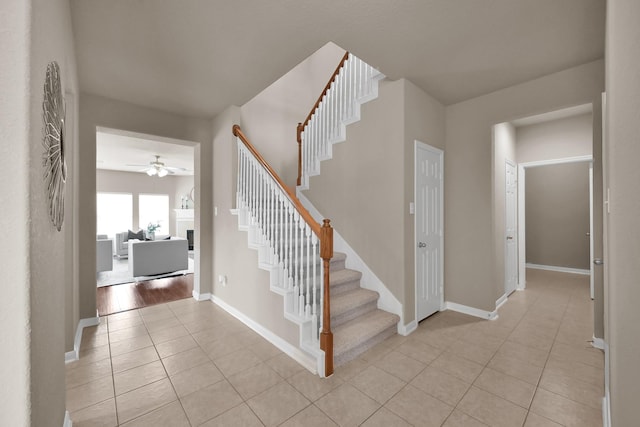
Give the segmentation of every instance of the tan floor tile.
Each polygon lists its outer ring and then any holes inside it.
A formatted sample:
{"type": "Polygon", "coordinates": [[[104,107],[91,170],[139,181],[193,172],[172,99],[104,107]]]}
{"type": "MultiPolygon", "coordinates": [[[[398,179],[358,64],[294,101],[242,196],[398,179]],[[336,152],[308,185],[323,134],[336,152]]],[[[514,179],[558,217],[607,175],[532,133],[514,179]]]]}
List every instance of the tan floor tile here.
{"type": "Polygon", "coordinates": [[[446,351],[433,362],[430,366],[431,366],[456,377],[468,383],[472,383],[482,371],[483,366],[477,363],[458,356],[448,351],[446,351]]]}
{"type": "Polygon", "coordinates": [[[140,387],[157,381],[166,377],[167,375],[161,362],[158,360],[148,364],[114,374],[113,378],[114,380],[116,395],[120,395],[140,387]]]}
{"type": "Polygon", "coordinates": [[[519,379],[494,370],[490,368],[485,368],[481,374],[474,383],[474,386],[484,390],[509,401],[528,410],[536,390],[535,386],[519,379]]]}
{"type": "Polygon", "coordinates": [[[135,326],[143,324],[143,319],[139,316],[133,316],[120,320],[109,320],[108,325],[108,331],[113,332],[135,326]]]}
{"type": "Polygon", "coordinates": [[[159,318],[152,320],[148,320],[145,316],[144,323],[146,326],[149,333],[157,332],[178,326],[182,326],[182,324],[177,317],[172,315],[165,318],[159,318]]]}
{"type": "Polygon", "coordinates": [[[181,398],[194,392],[201,389],[216,383],[224,378],[213,362],[208,361],[203,364],[192,367],[181,371],[175,375],[170,377],[172,383],[177,394],[181,398]]]}
{"type": "Polygon", "coordinates": [[[184,409],[192,425],[197,426],[213,418],[242,403],[242,399],[233,388],[226,380],[222,380],[203,389],[197,391],[181,399],[184,409]]]}
{"type": "Polygon", "coordinates": [[[604,365],[604,352],[591,346],[589,343],[584,343],[583,347],[576,347],[560,342],[556,342],[551,351],[552,356],[560,360],[566,360],[579,362],[598,368],[602,368],[604,365]]]}
{"type": "Polygon", "coordinates": [[[441,354],[443,350],[429,345],[417,339],[412,339],[405,342],[396,348],[397,351],[422,363],[426,365],[430,363],[434,360],[441,354]]]}
{"type": "Polygon", "coordinates": [[[222,327],[217,327],[215,328],[207,328],[200,331],[195,332],[191,332],[195,340],[199,345],[203,345],[211,342],[220,340],[227,336],[232,334],[234,331],[226,329],[222,327]]]}
{"type": "Polygon", "coordinates": [[[252,398],[246,402],[263,423],[267,426],[271,426],[278,425],[309,405],[310,403],[306,398],[286,382],[282,382],[252,398]]]}
{"type": "Polygon", "coordinates": [[[525,422],[524,427],[561,427],[561,425],[541,416],[536,414],[532,412],[528,412],[527,418],[525,422]]]}
{"type": "Polygon", "coordinates": [[[364,427],[411,427],[411,425],[401,418],[395,414],[384,407],[382,407],[366,420],[362,425],[364,427]]]}
{"type": "Polygon", "coordinates": [[[548,351],[534,349],[525,345],[510,341],[506,341],[497,352],[496,355],[502,356],[528,363],[534,366],[541,367],[545,366],[549,353],[548,351]]]}
{"type": "Polygon", "coordinates": [[[182,371],[205,363],[210,361],[206,354],[198,347],[192,349],[161,359],[164,366],[167,372],[171,377],[182,371]]]}
{"type": "Polygon", "coordinates": [[[412,380],[410,384],[424,392],[450,405],[455,406],[462,398],[472,384],[465,382],[434,367],[429,366],[412,380]]]}
{"type": "Polygon", "coordinates": [[[412,379],[421,371],[426,367],[426,364],[419,362],[416,360],[406,356],[400,352],[392,351],[379,360],[374,363],[376,366],[406,382],[410,381],[412,379]]]}
{"type": "Polygon", "coordinates": [[[522,380],[533,385],[537,385],[544,368],[535,366],[523,361],[509,357],[497,355],[492,358],[487,367],[522,380]]]}
{"type": "Polygon", "coordinates": [[[361,392],[351,385],[345,383],[318,400],[315,404],[321,410],[340,426],[350,426],[359,425],[381,407],[378,403],[361,392]]]}
{"type": "Polygon", "coordinates": [[[374,366],[370,366],[354,378],[349,382],[361,391],[381,404],[383,404],[387,401],[401,389],[406,385],[406,382],[374,366]]]}
{"type": "Polygon", "coordinates": [[[429,345],[440,349],[445,350],[457,340],[457,338],[447,333],[446,330],[441,330],[435,331],[427,328],[427,326],[422,327],[422,325],[415,333],[414,331],[415,339],[419,340],[424,342],[429,345]]]}
{"type": "Polygon", "coordinates": [[[115,399],[112,398],[69,414],[74,427],[116,427],[118,426],[115,403],[115,399]]]}
{"type": "Polygon", "coordinates": [[[487,427],[487,425],[471,417],[456,409],[451,414],[442,427],[487,427]]]}
{"type": "Polygon", "coordinates": [[[66,365],[66,387],[67,389],[76,387],[80,385],[85,384],[105,376],[107,375],[111,375],[111,359],[103,359],[95,362],[83,362],[79,361],[70,363],[66,365]]]}
{"type": "Polygon", "coordinates": [[[343,383],[343,380],[334,375],[328,378],[322,378],[304,369],[303,370],[295,374],[287,379],[288,382],[308,399],[313,402],[317,400],[343,383]]]}
{"type": "Polygon", "coordinates": [[[71,412],[79,410],[114,397],[114,392],[112,376],[109,375],[71,389],[67,389],[66,394],[66,408],[71,412]]]}
{"type": "Polygon", "coordinates": [[[226,358],[231,354],[245,349],[249,346],[252,336],[243,332],[239,334],[231,334],[220,340],[201,344],[202,349],[206,352],[211,359],[215,361],[226,358]]]}
{"type": "Polygon", "coordinates": [[[189,331],[181,325],[177,325],[177,326],[150,332],[151,339],[155,344],[159,344],[164,342],[169,341],[182,337],[186,336],[190,336],[189,331]]]}
{"type": "Polygon", "coordinates": [[[369,363],[373,363],[378,361],[388,354],[394,349],[386,345],[382,344],[377,344],[371,348],[360,355],[359,358],[369,363]]]}
{"type": "Polygon", "coordinates": [[[525,409],[483,390],[472,387],[465,395],[457,407],[461,411],[472,417],[492,426],[501,427],[521,426],[524,422],[527,412],[525,409]]]}
{"type": "Polygon", "coordinates": [[[413,425],[426,427],[435,426],[441,426],[454,408],[412,386],[408,385],[393,397],[385,406],[385,407],[413,425]]]}
{"type": "Polygon", "coordinates": [[[216,365],[224,375],[228,377],[232,375],[248,369],[261,363],[261,360],[253,353],[247,349],[243,349],[230,354],[220,359],[214,361],[216,365]]]}
{"type": "Polygon", "coordinates": [[[334,368],[334,375],[340,378],[345,381],[352,379],[363,371],[369,366],[371,366],[371,364],[363,359],[357,358],[350,361],[343,365],[334,368]]]}
{"type": "Polygon", "coordinates": [[[148,332],[145,326],[143,324],[137,325],[131,327],[125,328],[109,333],[109,342],[112,344],[120,341],[142,336],[147,336],[148,332]]]}
{"type": "Polygon", "coordinates": [[[88,327],[83,330],[80,348],[80,350],[103,346],[109,344],[109,336],[107,333],[103,333],[97,334],[95,329],[92,331],[87,332],[88,327]]]}
{"type": "Polygon", "coordinates": [[[115,322],[131,318],[140,318],[140,315],[139,310],[129,310],[131,311],[126,311],[118,313],[113,314],[103,318],[110,322],[114,321],[115,322]]]}
{"type": "Polygon", "coordinates": [[[262,360],[265,361],[281,353],[281,351],[275,346],[264,339],[260,339],[251,345],[251,351],[262,360]]]}
{"type": "Polygon", "coordinates": [[[548,360],[545,370],[551,374],[559,374],[578,379],[598,387],[602,387],[604,380],[604,369],[595,367],[578,362],[574,362],[563,360],[559,360],[552,356],[548,360]]]}
{"type": "Polygon", "coordinates": [[[579,426],[583,427],[596,426],[600,427],[602,424],[602,412],[589,406],[578,403],[551,392],[538,388],[530,409],[530,411],[563,425],[568,427],[579,426]]]}
{"type": "Polygon", "coordinates": [[[469,342],[462,340],[458,340],[450,346],[447,351],[466,359],[484,366],[490,361],[493,356],[494,352],[469,342]]]}
{"type": "Polygon", "coordinates": [[[282,427],[337,427],[337,425],[327,416],[314,405],[310,405],[280,425],[282,427]]]}
{"type": "Polygon", "coordinates": [[[149,347],[153,345],[153,342],[148,334],[129,339],[123,340],[110,344],[111,357],[119,356],[120,355],[144,348],[149,347]]]}
{"type": "Polygon", "coordinates": [[[206,422],[198,427],[262,427],[263,425],[257,417],[245,403],[241,404],[206,422]]]}
{"type": "Polygon", "coordinates": [[[163,406],[177,399],[177,397],[169,380],[165,379],[141,387],[116,397],[116,402],[119,422],[123,423],[145,414],[163,406]]]}
{"type": "Polygon", "coordinates": [[[598,386],[551,370],[545,370],[540,381],[539,387],[570,399],[579,403],[585,404],[596,409],[601,409],[602,405],[602,399],[604,395],[604,383],[598,386]]]}
{"type": "Polygon", "coordinates": [[[175,401],[139,417],[122,425],[122,427],[191,427],[179,401],[175,401]]]}
{"type": "Polygon", "coordinates": [[[165,358],[187,350],[189,350],[198,346],[194,339],[188,335],[181,337],[163,342],[159,344],[156,344],[156,349],[158,353],[161,358],[165,358]]]}
{"type": "Polygon", "coordinates": [[[66,365],[68,367],[71,365],[80,366],[86,363],[91,363],[106,359],[109,359],[111,355],[109,345],[100,346],[86,349],[79,351],[79,359],[66,365]]]}
{"type": "Polygon", "coordinates": [[[160,359],[154,347],[147,347],[142,349],[116,356],[112,358],[112,367],[114,374],[120,372],[150,363],[160,359]]]}
{"type": "Polygon", "coordinates": [[[227,377],[229,381],[245,401],[256,395],[284,380],[272,369],[263,363],[261,363],[251,368],[227,377]]]}
{"type": "Polygon", "coordinates": [[[286,379],[300,371],[304,369],[302,366],[286,354],[285,353],[281,353],[269,359],[265,363],[282,377],[286,379]]]}

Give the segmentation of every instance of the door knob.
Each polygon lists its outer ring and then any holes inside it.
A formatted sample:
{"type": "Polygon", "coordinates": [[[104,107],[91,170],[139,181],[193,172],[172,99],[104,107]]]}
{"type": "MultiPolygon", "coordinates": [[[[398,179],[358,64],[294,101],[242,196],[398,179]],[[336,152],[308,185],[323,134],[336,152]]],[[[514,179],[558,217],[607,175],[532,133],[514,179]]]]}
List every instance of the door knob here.
{"type": "Polygon", "coordinates": [[[422,242],[419,242],[418,245],[419,248],[423,248],[426,247],[426,243],[422,242]]]}
{"type": "Polygon", "coordinates": [[[604,263],[602,259],[597,258],[593,260],[593,263],[596,265],[603,265],[604,263]]]}
{"type": "Polygon", "coordinates": [[[508,240],[512,240],[513,238],[513,236],[507,236],[506,239],[508,240]]]}

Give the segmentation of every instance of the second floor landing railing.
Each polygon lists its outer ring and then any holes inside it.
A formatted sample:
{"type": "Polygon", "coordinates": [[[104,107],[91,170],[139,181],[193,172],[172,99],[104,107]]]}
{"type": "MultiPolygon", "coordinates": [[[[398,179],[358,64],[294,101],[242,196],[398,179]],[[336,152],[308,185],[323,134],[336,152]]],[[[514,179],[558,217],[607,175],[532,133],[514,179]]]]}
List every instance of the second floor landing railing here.
{"type": "Polygon", "coordinates": [[[238,142],[237,208],[246,210],[249,221],[259,234],[257,238],[261,244],[268,247],[270,263],[278,267],[281,290],[292,296],[290,304],[285,303],[285,311],[292,317],[311,324],[309,340],[311,345],[318,345],[324,352],[324,376],[333,374],[333,335],[331,329],[330,288],[330,262],[333,255],[333,230],[328,219],[323,219],[323,224],[318,224],[302,205],[292,189],[287,186],[246,137],[238,125],[234,125],[232,131],[238,142]]]}

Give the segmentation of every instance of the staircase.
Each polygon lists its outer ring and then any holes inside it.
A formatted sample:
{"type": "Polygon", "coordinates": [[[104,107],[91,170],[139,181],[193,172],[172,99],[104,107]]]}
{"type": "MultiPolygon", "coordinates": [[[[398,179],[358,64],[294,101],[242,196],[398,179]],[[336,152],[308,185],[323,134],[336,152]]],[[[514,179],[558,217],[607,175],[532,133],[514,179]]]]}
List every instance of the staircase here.
{"type": "Polygon", "coordinates": [[[334,365],[337,367],[351,360],[388,337],[396,333],[399,316],[376,308],[379,296],[377,292],[365,289],[360,287],[361,272],[345,268],[346,254],[335,252],[331,264],[331,277],[330,281],[331,293],[331,324],[333,328],[334,340],[334,365]]]}
{"type": "MultiPolygon", "coordinates": [[[[317,369],[320,376],[332,375],[333,367],[344,364],[396,332],[399,316],[377,309],[379,293],[359,287],[362,273],[345,267],[346,255],[333,252],[333,230],[328,219],[321,225],[309,214],[295,194],[279,177],[236,125],[232,130],[238,141],[238,174],[236,203],[239,229],[247,231],[249,247],[257,250],[259,267],[270,272],[270,289],[284,297],[284,317],[300,326],[299,348],[317,360],[317,369]]],[[[360,119],[360,104],[377,97],[377,82],[385,76],[347,52],[305,122],[298,125],[299,164],[297,188],[308,188],[309,176],[320,173],[320,161],[331,158],[331,145],[345,140],[345,126],[360,119]]]]}

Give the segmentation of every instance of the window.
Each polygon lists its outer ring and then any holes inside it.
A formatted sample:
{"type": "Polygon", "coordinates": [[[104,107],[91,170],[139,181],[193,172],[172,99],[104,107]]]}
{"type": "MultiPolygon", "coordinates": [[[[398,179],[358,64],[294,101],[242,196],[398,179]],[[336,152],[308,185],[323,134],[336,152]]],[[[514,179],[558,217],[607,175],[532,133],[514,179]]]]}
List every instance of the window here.
{"type": "Polygon", "coordinates": [[[162,234],[170,235],[169,228],[169,195],[163,194],[139,194],[139,227],[146,230],[149,224],[160,224],[159,228],[155,230],[155,235],[162,234]]]}
{"type": "Polygon", "coordinates": [[[114,239],[116,233],[126,231],[132,228],[133,208],[133,197],[131,193],[109,193],[97,192],[97,203],[96,207],[97,211],[97,234],[105,234],[114,239]]]}

